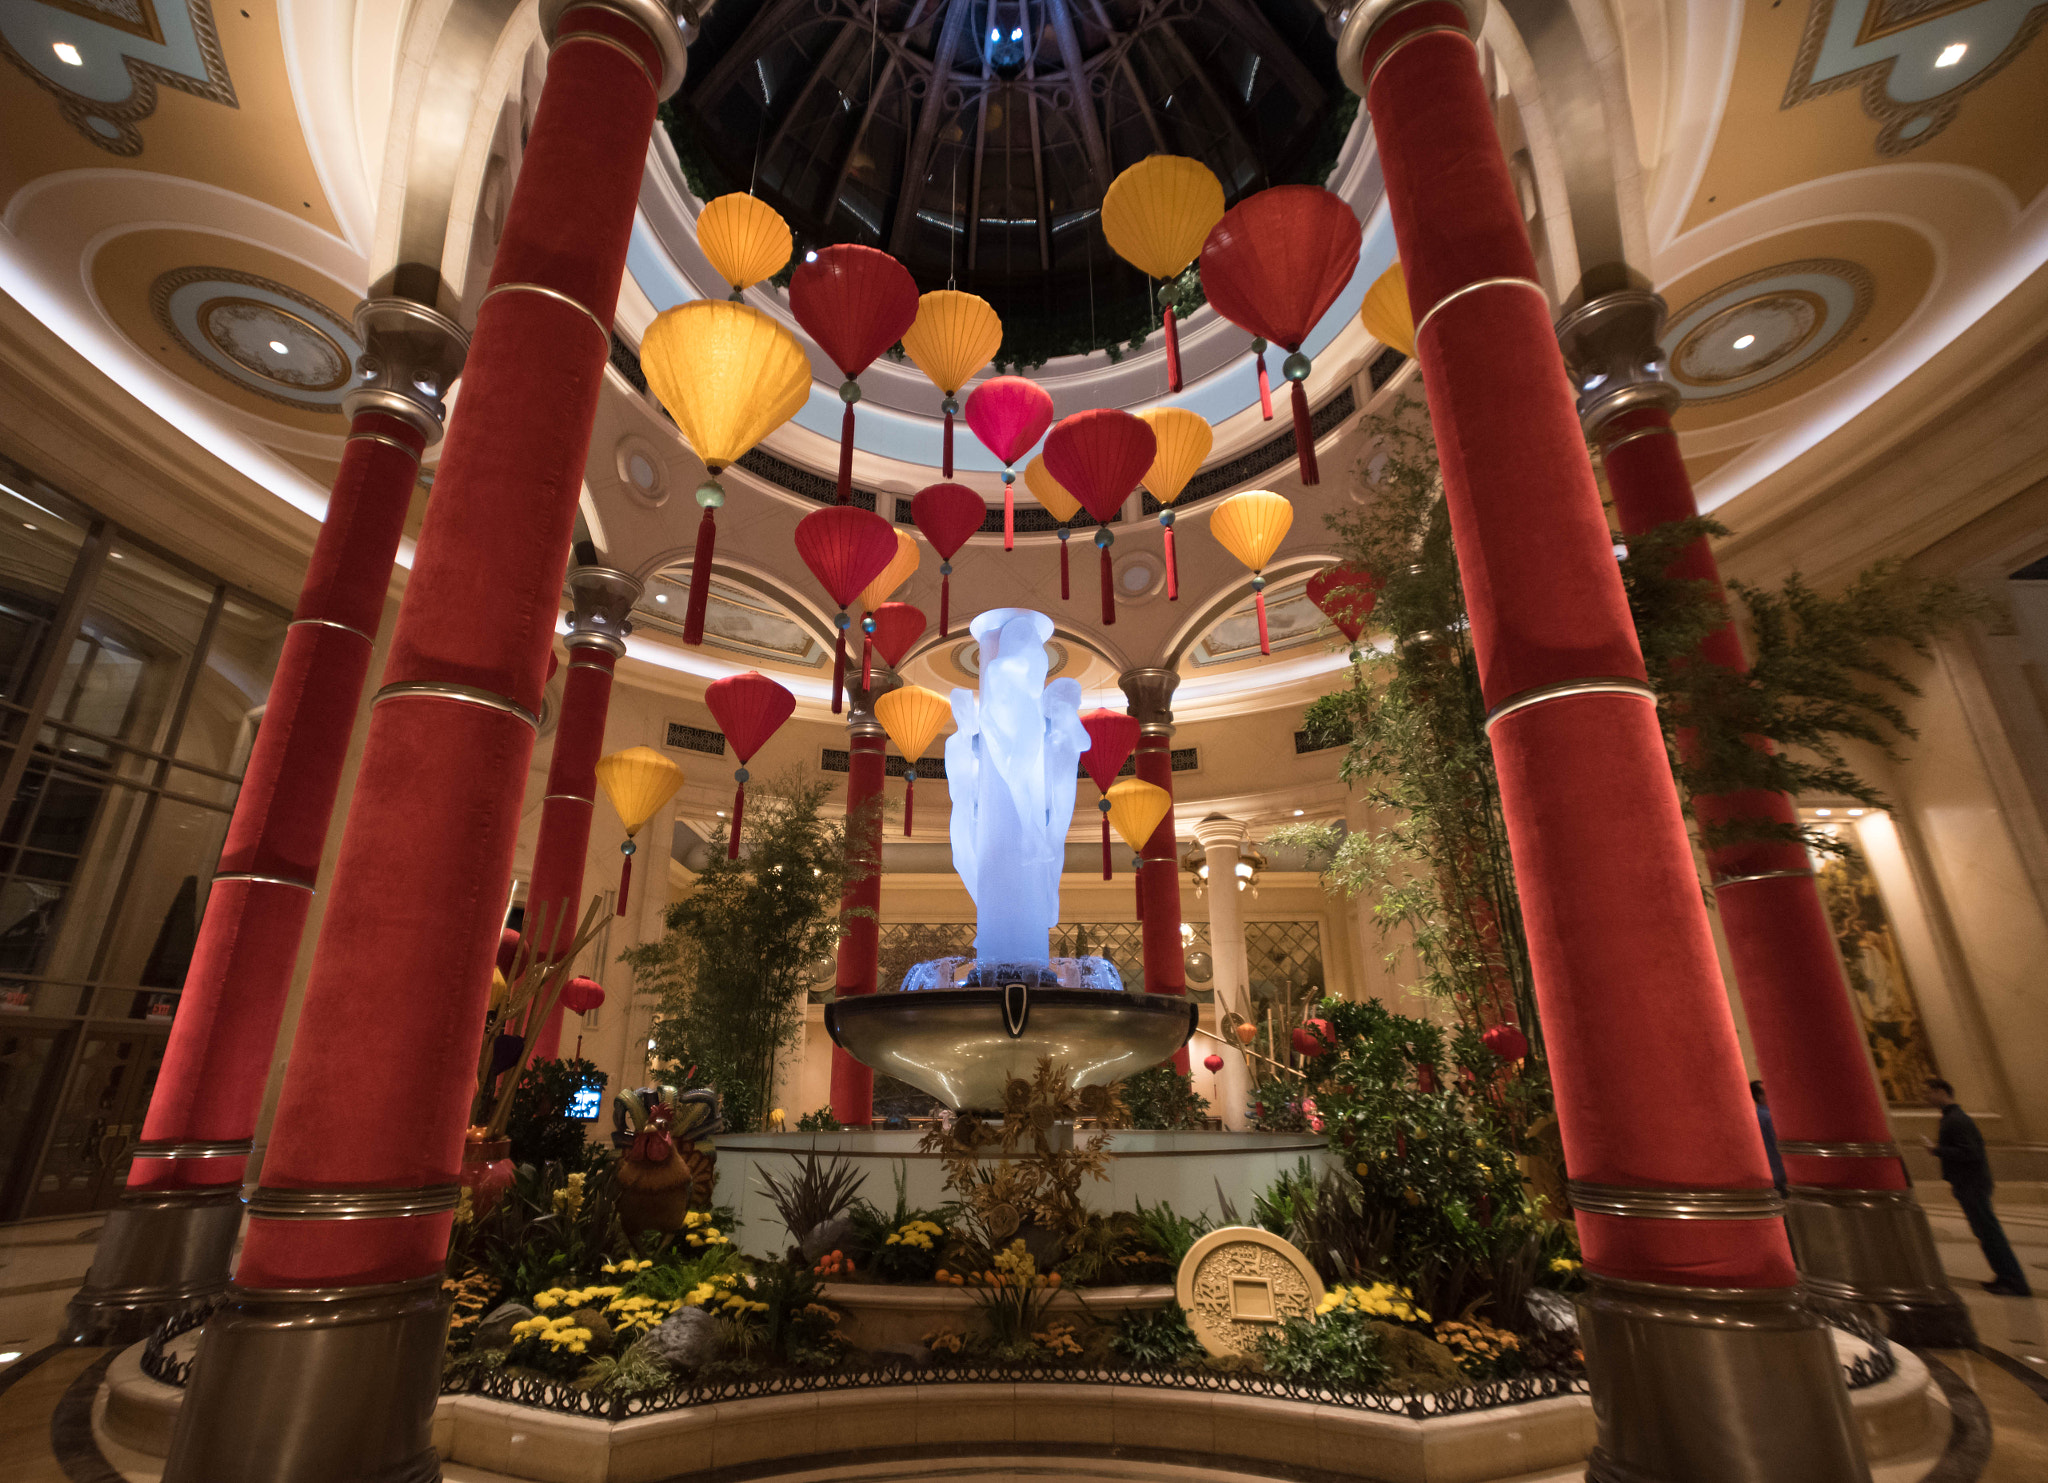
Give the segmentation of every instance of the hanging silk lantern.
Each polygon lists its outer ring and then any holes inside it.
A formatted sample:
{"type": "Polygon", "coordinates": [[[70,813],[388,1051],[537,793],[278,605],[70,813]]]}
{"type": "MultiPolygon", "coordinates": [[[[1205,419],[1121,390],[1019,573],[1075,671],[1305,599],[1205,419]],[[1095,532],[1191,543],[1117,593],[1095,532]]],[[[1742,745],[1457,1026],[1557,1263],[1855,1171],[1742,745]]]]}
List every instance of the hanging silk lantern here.
{"type": "Polygon", "coordinates": [[[862,396],[857,377],[910,330],[919,312],[916,283],[898,261],[884,252],[854,243],[825,247],[797,267],[790,282],[789,299],[792,315],[845,377],[839,390],[844,407],[837,486],[837,501],[844,506],[850,499],[856,404],[862,396]]]}
{"type": "Polygon", "coordinates": [[[696,219],[697,242],[712,266],[731,287],[731,300],[740,301],[746,288],[777,274],[788,263],[793,251],[792,233],[783,218],[763,200],[744,193],[732,193],[709,201],[696,219]]]}
{"type": "Polygon", "coordinates": [[[635,835],[672,796],[684,781],[683,769],[654,749],[642,745],[600,758],[595,767],[597,781],[624,825],[627,837],[620,848],[623,856],[616,915],[626,915],[630,886],[632,857],[637,849],[635,835]]]}
{"type": "Polygon", "coordinates": [[[701,644],[715,546],[714,510],[722,505],[726,494],[716,476],[804,405],[811,386],[810,362],[797,338],[768,316],[743,304],[699,299],[664,311],[652,322],[642,339],[641,362],[648,384],[712,475],[695,493],[703,512],[698,530],[683,632],[685,643],[701,644]]]}
{"type": "Polygon", "coordinates": [[[1051,397],[1042,387],[1020,376],[999,376],[981,384],[968,397],[963,414],[971,430],[1004,467],[1004,550],[1014,550],[1014,464],[1034,447],[1052,423],[1054,411],[1051,397]]]}
{"type": "Polygon", "coordinates": [[[1103,880],[1112,878],[1109,792],[1122,768],[1129,759],[1141,735],[1140,722],[1127,714],[1104,708],[1097,708],[1081,714],[1080,720],[1090,739],[1090,746],[1080,757],[1080,764],[1099,788],[1098,807],[1102,815],[1103,880]]]}
{"type": "Polygon", "coordinates": [[[918,761],[943,728],[951,714],[950,702],[943,696],[925,687],[906,684],[877,698],[874,704],[875,716],[904,758],[906,788],[904,834],[908,838],[912,832],[915,781],[918,761]]]}
{"type": "Polygon", "coordinates": [[[1204,417],[1186,408],[1164,407],[1140,411],[1136,415],[1153,430],[1157,446],[1154,459],[1144,477],[1144,485],[1158,503],[1169,508],[1161,509],[1159,518],[1163,533],[1168,601],[1178,600],[1177,569],[1173,528],[1175,516],[1171,506],[1208,456],[1213,446],[1213,431],[1204,417]]]}
{"type": "Polygon", "coordinates": [[[956,396],[961,388],[992,359],[1002,342],[1002,324],[993,307],[981,297],[949,288],[925,294],[920,298],[915,322],[902,337],[904,351],[942,394],[943,432],[942,476],[949,481],[954,476],[954,420],[960,409],[956,396]]]}
{"type": "Polygon", "coordinates": [[[1172,796],[1163,788],[1136,778],[1117,781],[1106,793],[1110,806],[1108,817],[1120,836],[1133,850],[1138,851],[1140,860],[1146,844],[1172,807],[1172,796]]]}
{"type": "Polygon", "coordinates": [[[873,615],[917,569],[921,554],[915,538],[899,528],[891,527],[897,548],[888,566],[862,589],[860,600],[863,610],[862,628],[864,635],[862,662],[862,689],[871,688],[874,626],[873,615]]]}
{"type": "Polygon", "coordinates": [[[1220,315],[1256,336],[1289,349],[1282,373],[1290,382],[1297,455],[1302,483],[1312,485],[1319,481],[1305,383],[1312,364],[1300,347],[1356,271],[1362,240],[1359,224],[1349,205],[1333,193],[1315,185],[1281,185],[1251,195],[1222,216],[1201,250],[1202,277],[1208,300],[1220,315]]]}
{"type": "Polygon", "coordinates": [[[1137,417],[1117,409],[1098,409],[1074,414],[1062,420],[1046,438],[1045,457],[1049,472],[1099,521],[1094,540],[1100,552],[1100,579],[1103,623],[1115,623],[1114,593],[1109,549],[1114,539],[1107,524],[1135,488],[1156,456],[1157,444],[1151,428],[1137,417]]]}
{"type": "Polygon", "coordinates": [[[1071,530],[1067,523],[1081,510],[1080,502],[1050,474],[1042,454],[1034,457],[1025,469],[1025,484],[1034,497],[1060,524],[1057,534],[1060,541],[1060,594],[1063,601],[1070,598],[1070,576],[1068,546],[1071,530]]]}
{"type": "Polygon", "coordinates": [[[1312,1059],[1327,1053],[1334,1041],[1334,1033],[1326,1019],[1315,1018],[1292,1030],[1289,1037],[1291,1046],[1296,1054],[1306,1059],[1312,1059]]]}
{"type": "Polygon", "coordinates": [[[509,980],[518,976],[521,969],[517,966],[523,938],[520,932],[510,927],[502,928],[495,962],[497,970],[509,980]]]}
{"type": "Polygon", "coordinates": [[[831,711],[841,713],[846,661],[846,634],[851,622],[847,609],[866,585],[883,572],[898,553],[895,529],[879,515],[846,504],[812,512],[797,523],[793,538],[800,557],[839,608],[834,620],[836,631],[831,711]]]}
{"type": "Polygon", "coordinates": [[[1481,1036],[1482,1043],[1498,1058],[1507,1062],[1517,1062],[1526,1058],[1530,1048],[1528,1038],[1516,1025],[1503,1023],[1488,1028],[1481,1036]]]}
{"type": "Polygon", "coordinates": [[[731,814],[727,859],[738,859],[744,812],[745,785],[749,778],[747,765],[752,757],[793,713],[796,698],[789,689],[755,671],[715,681],[706,688],[705,702],[741,764],[735,769],[736,791],[731,814]]]}
{"type": "Polygon", "coordinates": [[[1411,360],[1415,354],[1415,330],[1403,267],[1397,259],[1368,289],[1362,301],[1359,316],[1362,325],[1375,339],[1411,360]]]}
{"type": "Polygon", "coordinates": [[[987,520],[987,506],[980,494],[958,483],[938,483],[919,491],[912,499],[912,521],[940,555],[942,583],[938,637],[942,640],[948,638],[951,559],[987,520]]]}
{"type": "Polygon", "coordinates": [[[1319,572],[1306,583],[1306,591],[1311,603],[1331,621],[1352,642],[1351,658],[1355,663],[1359,652],[1357,646],[1365,625],[1376,603],[1381,584],[1372,574],[1345,566],[1338,566],[1319,572]]]}
{"type": "Polygon", "coordinates": [[[1212,1052],[1205,1057],[1202,1064],[1212,1075],[1220,1071],[1225,1063],[1224,1058],[1218,1054],[1212,1052]]]}
{"type": "Polygon", "coordinates": [[[559,996],[559,1002],[568,1011],[583,1015],[602,1006],[606,997],[604,988],[597,981],[585,976],[579,976],[569,980],[563,987],[559,996]]]}
{"type": "Polygon", "coordinates": [[[901,602],[885,602],[868,614],[865,621],[874,649],[892,670],[898,668],[902,660],[923,634],[927,626],[927,618],[922,610],[910,604],[901,602]]]}
{"type": "Polygon", "coordinates": [[[503,972],[494,967],[488,1003],[489,1010],[496,1011],[503,1008],[509,995],[509,984],[503,972]]]}
{"type": "MultiPolygon", "coordinates": [[[[1111,250],[1152,279],[1170,281],[1177,278],[1202,249],[1208,234],[1225,212],[1224,192],[1215,175],[1197,160],[1157,153],[1123,170],[1105,192],[1101,206],[1101,224],[1111,250]]],[[[1179,392],[1182,386],[1176,325],[1171,302],[1163,302],[1163,321],[1170,391],[1179,392]]]]}
{"type": "Polygon", "coordinates": [[[1271,654],[1264,594],[1265,580],[1262,570],[1291,526],[1292,510],[1288,500],[1270,491],[1254,490],[1236,494],[1220,502],[1210,514],[1211,533],[1237,559],[1254,572],[1253,581],[1261,654],[1271,654]]]}

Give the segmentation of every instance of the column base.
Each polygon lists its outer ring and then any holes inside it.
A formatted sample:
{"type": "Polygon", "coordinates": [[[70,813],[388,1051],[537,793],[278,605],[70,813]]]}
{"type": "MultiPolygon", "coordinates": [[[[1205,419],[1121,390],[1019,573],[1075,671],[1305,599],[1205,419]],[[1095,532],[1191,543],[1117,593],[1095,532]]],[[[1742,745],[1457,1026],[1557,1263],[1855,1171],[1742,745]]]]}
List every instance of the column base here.
{"type": "Polygon", "coordinates": [[[238,1186],[212,1190],[147,1192],[126,1197],[109,1212],[83,1287],[67,1305],[60,1342],[126,1346],[140,1340],[165,1319],[224,1291],[228,1284],[233,1249],[241,1224],[243,1204],[238,1186]]]}
{"type": "Polygon", "coordinates": [[[1673,1286],[1596,1277],[1578,1304],[1582,1342],[1590,1371],[1598,1438],[1586,1472],[1588,1483],[1866,1483],[1869,1475],[1831,1335],[1795,1289],[1740,1289],[1673,1286]]]}
{"type": "Polygon", "coordinates": [[[1884,1313],[1892,1340],[1914,1348],[1974,1348],[1976,1343],[1975,1327],[1964,1301],[1948,1286],[1925,1214],[1909,1190],[1866,1190],[1794,1185],[1789,1191],[1784,1218],[1803,1280],[1812,1291],[1825,1298],[1874,1306],[1884,1313]]]}
{"type": "Polygon", "coordinates": [[[286,1289],[227,1288],[227,1302],[207,1323],[163,1475],[164,1483],[327,1483],[344,1477],[354,1483],[439,1483],[441,1472],[430,1434],[440,1386],[448,1313],[438,1273],[411,1281],[365,1287],[286,1289]]]}

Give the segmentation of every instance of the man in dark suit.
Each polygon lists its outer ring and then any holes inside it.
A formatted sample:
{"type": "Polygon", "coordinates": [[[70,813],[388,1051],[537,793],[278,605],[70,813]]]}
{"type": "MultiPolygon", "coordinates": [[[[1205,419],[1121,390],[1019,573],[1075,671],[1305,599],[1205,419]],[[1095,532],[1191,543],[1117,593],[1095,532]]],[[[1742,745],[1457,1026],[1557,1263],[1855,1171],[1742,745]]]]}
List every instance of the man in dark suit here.
{"type": "Polygon", "coordinates": [[[1943,1174],[1994,1272],[1993,1280],[1983,1284],[1986,1291],[1997,1295],[2031,1297],[2031,1287],[1992,1208],[1993,1183],[1984,1142],[1975,1122],[1956,1102],[1951,1084],[1939,1078],[1927,1078],[1925,1101],[1941,1110],[1938,1140],[1922,1140],[1940,1162],[1943,1174]]]}

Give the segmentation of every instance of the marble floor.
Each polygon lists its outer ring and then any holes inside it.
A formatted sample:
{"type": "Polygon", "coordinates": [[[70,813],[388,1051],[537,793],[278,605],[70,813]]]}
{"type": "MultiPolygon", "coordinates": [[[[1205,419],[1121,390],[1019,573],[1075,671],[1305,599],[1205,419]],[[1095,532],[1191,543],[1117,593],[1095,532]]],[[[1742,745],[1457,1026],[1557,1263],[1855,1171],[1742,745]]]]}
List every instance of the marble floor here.
{"type": "MultiPolygon", "coordinates": [[[[2048,1477],[2048,1199],[2024,1187],[1999,1204],[2008,1235],[2041,1296],[2025,1299],[1991,1297],[1978,1286],[1991,1274],[1960,1213],[1941,1186],[1921,1186],[1943,1262],[1973,1312],[1983,1348],[1979,1351],[1937,1351],[1927,1357],[1944,1367],[1956,1431],[1944,1456],[1900,1460],[1880,1469],[1872,1483],[2039,1483],[2048,1477]]],[[[158,1473],[147,1458],[103,1455],[93,1442],[89,1420],[110,1350],[52,1345],[66,1302],[87,1271],[101,1219],[94,1217],[0,1226],[0,1477],[11,1483],[155,1483],[158,1473]]],[[[778,1483],[860,1483],[931,1478],[952,1483],[1006,1483],[1055,1478],[1087,1483],[1111,1479],[1169,1483],[1237,1483],[1238,1475],[1160,1462],[1033,1459],[1028,1465],[1001,1459],[950,1458],[790,1473],[778,1483]]],[[[445,1470],[449,1483],[503,1483],[498,1474],[453,1465],[445,1470]]],[[[1521,1479],[1514,1483],[1577,1483],[1584,1473],[1577,1468],[1521,1479]]]]}

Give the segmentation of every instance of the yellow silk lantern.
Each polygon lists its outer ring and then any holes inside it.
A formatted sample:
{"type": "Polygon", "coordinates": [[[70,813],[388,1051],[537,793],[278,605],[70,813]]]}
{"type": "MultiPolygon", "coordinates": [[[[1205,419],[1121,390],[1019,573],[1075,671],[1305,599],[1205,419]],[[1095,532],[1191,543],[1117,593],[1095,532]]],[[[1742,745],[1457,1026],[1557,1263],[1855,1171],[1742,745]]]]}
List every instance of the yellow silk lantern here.
{"type": "Polygon", "coordinates": [[[594,767],[597,781],[624,825],[627,837],[621,847],[623,861],[616,914],[625,915],[630,886],[632,856],[638,848],[633,837],[676,792],[685,780],[680,766],[644,744],[600,758],[594,767]]]}
{"type": "Polygon", "coordinates": [[[1070,596],[1070,574],[1068,544],[1071,533],[1067,524],[1081,508],[1080,502],[1047,470],[1042,454],[1033,457],[1026,467],[1024,477],[1027,487],[1040,504],[1059,521],[1061,598],[1066,601],[1070,596]]]}
{"type": "MultiPolygon", "coordinates": [[[[1153,429],[1156,447],[1155,457],[1144,478],[1145,487],[1161,505],[1171,506],[1209,455],[1213,445],[1213,430],[1201,415],[1185,408],[1165,407],[1140,411],[1136,415],[1153,429]]],[[[1175,512],[1169,508],[1161,510],[1159,518],[1163,531],[1168,601],[1177,601],[1178,589],[1174,534],[1175,512]]]]}
{"type": "Polygon", "coordinates": [[[703,513],[699,526],[682,637],[687,644],[701,644],[715,549],[715,512],[726,496],[715,476],[803,406],[812,387],[810,361],[796,337],[770,317],[740,303],[700,299],[661,312],[642,336],[641,365],[651,388],[713,476],[694,493],[703,513]]]}
{"type": "Polygon", "coordinates": [[[904,758],[906,787],[904,836],[911,836],[917,762],[945,725],[951,714],[950,702],[938,693],[925,687],[906,685],[879,697],[874,703],[875,716],[904,758]]]}
{"type": "Polygon", "coordinates": [[[1111,786],[1105,795],[1109,802],[1109,820],[1120,836],[1132,849],[1141,852],[1172,806],[1172,797],[1165,789],[1140,779],[1131,778],[1121,780],[1111,786]]]}
{"type": "Polygon", "coordinates": [[[871,613],[890,599],[897,589],[918,570],[921,551],[916,538],[899,528],[893,531],[897,544],[896,553],[886,568],[863,589],[859,599],[864,609],[871,613]]]}
{"type": "Polygon", "coordinates": [[[1360,320],[1363,326],[1376,340],[1410,358],[1415,356],[1415,330],[1403,267],[1397,259],[1368,289],[1361,303],[1360,320]]]}
{"type": "MultiPolygon", "coordinates": [[[[1110,185],[1101,205],[1101,222],[1111,249],[1152,278],[1174,280],[1202,249],[1208,235],[1225,213],[1224,193],[1215,175],[1197,160],[1171,155],[1152,155],[1123,171],[1110,185]]],[[[1175,314],[1170,301],[1163,304],[1162,320],[1170,391],[1180,392],[1182,384],[1175,314]]]]}
{"type": "Polygon", "coordinates": [[[1002,344],[1002,323],[988,301],[969,293],[948,289],[922,294],[916,320],[901,340],[905,352],[941,393],[944,422],[942,478],[953,479],[954,421],[960,410],[956,397],[970,378],[987,365],[1002,344]]]}
{"type": "Polygon", "coordinates": [[[503,1007],[509,994],[509,985],[503,973],[494,967],[488,1005],[492,1011],[503,1007]]]}
{"type": "Polygon", "coordinates": [[[1237,493],[1219,503],[1210,514],[1211,533],[1235,558],[1254,571],[1253,581],[1261,654],[1271,654],[1264,595],[1265,579],[1262,571],[1292,524],[1292,505],[1280,495],[1261,489],[1237,493]]]}
{"type": "Polygon", "coordinates": [[[773,276],[789,262],[793,249],[791,232],[783,218],[763,200],[744,193],[733,193],[714,199],[706,205],[697,220],[698,244],[720,276],[732,286],[735,301],[745,288],[773,276]]]}

